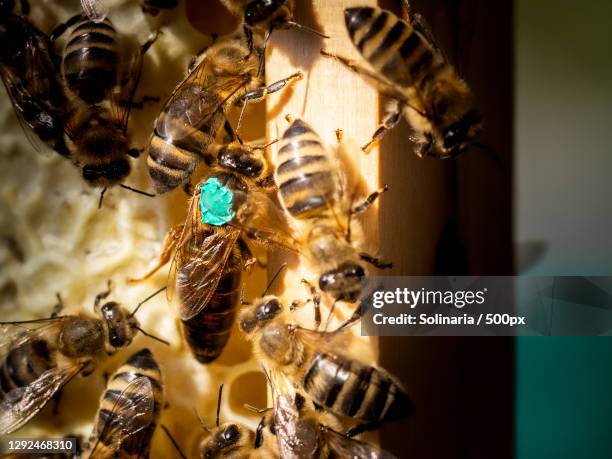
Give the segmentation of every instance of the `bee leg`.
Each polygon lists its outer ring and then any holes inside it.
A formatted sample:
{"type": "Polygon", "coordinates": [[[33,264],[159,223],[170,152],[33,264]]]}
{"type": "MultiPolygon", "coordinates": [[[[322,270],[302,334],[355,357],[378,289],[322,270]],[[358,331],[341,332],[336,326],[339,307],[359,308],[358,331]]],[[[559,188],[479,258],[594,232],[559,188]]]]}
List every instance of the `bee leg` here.
{"type": "Polygon", "coordinates": [[[392,268],[392,263],[385,262],[378,258],[364,252],[363,252],[359,254],[360,258],[378,269],[387,269],[392,268]]]}
{"type": "Polygon", "coordinates": [[[63,300],[60,294],[61,293],[56,293],[56,297],[58,301],[58,303],[54,306],[52,311],[51,318],[57,318],[61,312],[64,308],[64,305],[63,300]]]}
{"type": "Polygon", "coordinates": [[[295,300],[291,303],[290,307],[290,311],[293,312],[299,308],[301,308],[312,302],[314,307],[314,313],[315,329],[319,329],[320,325],[322,321],[321,314],[321,309],[320,307],[321,299],[320,295],[315,287],[307,280],[303,278],[301,279],[301,283],[306,286],[309,290],[311,297],[306,300],[295,300]]]}
{"type": "Polygon", "coordinates": [[[276,235],[270,232],[260,230],[252,228],[245,228],[245,237],[252,240],[259,242],[261,244],[271,244],[282,247],[286,249],[294,252],[298,252],[295,241],[289,240],[285,238],[276,236],[276,235]]]}
{"type": "Polygon", "coordinates": [[[350,211],[352,215],[358,214],[363,212],[367,210],[380,196],[384,192],[388,191],[388,185],[384,185],[382,188],[372,193],[367,197],[366,197],[364,201],[352,208],[350,211]]]}
{"type": "Polygon", "coordinates": [[[238,131],[246,108],[249,103],[255,103],[264,100],[267,96],[284,88],[294,80],[302,78],[302,72],[296,72],[288,77],[277,81],[267,86],[263,86],[251,91],[246,92],[241,98],[242,104],[242,109],[237,124],[236,131],[238,131]]]}
{"type": "Polygon", "coordinates": [[[183,191],[190,197],[192,196],[193,192],[193,184],[190,182],[188,182],[183,185],[183,191]]]}
{"type": "Polygon", "coordinates": [[[75,15],[63,23],[58,24],[51,32],[49,35],[49,38],[52,42],[55,41],[62,35],[71,27],[75,25],[83,16],[80,12],[79,14],[75,15]]]}
{"type": "Polygon", "coordinates": [[[395,127],[401,119],[402,117],[400,105],[397,101],[393,101],[386,109],[386,113],[382,122],[374,133],[371,140],[366,145],[362,147],[362,150],[367,153],[371,148],[373,144],[381,140],[387,132],[395,127]]]}
{"type": "Polygon", "coordinates": [[[399,0],[401,11],[402,9],[402,19],[410,23],[412,22],[411,17],[412,17],[411,10],[412,10],[410,5],[409,0],[399,0]]]}
{"type": "Polygon", "coordinates": [[[169,430],[165,425],[161,424],[160,425],[161,429],[163,430],[175,449],[181,459],[186,459],[186,457],[175,438],[172,435],[169,430]]]}
{"type": "Polygon", "coordinates": [[[346,432],[347,437],[351,438],[364,432],[374,430],[380,427],[381,422],[377,421],[376,422],[372,422],[355,425],[346,432]]]}
{"type": "Polygon", "coordinates": [[[183,231],[184,225],[177,225],[170,229],[166,235],[163,242],[162,249],[158,262],[152,269],[143,276],[138,278],[128,278],[128,283],[138,282],[146,279],[150,277],[169,261],[172,253],[175,249],[182,235],[183,231]]]}
{"type": "Polygon", "coordinates": [[[89,361],[85,363],[81,372],[82,377],[86,377],[90,375],[94,372],[95,368],[93,361],[89,361]]]}
{"type": "Polygon", "coordinates": [[[256,182],[257,186],[258,186],[263,189],[270,192],[273,191],[277,191],[277,189],[273,174],[270,174],[265,177],[261,179],[256,182]]]}
{"type": "Polygon", "coordinates": [[[316,288],[308,281],[305,279],[300,280],[309,290],[312,300],[314,308],[314,313],[315,329],[318,330],[322,321],[320,305],[321,299],[320,295],[316,288]]]}
{"type": "Polygon", "coordinates": [[[94,302],[94,310],[96,310],[97,311],[102,300],[106,299],[110,294],[112,290],[112,282],[109,280],[107,283],[107,290],[100,293],[96,295],[94,302]]]}

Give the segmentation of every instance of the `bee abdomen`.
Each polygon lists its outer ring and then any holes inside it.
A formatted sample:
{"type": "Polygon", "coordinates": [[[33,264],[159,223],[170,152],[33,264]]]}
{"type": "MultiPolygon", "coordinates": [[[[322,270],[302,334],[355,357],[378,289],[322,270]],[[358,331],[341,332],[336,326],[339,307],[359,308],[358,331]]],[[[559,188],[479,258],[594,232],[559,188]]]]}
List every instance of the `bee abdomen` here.
{"type": "Polygon", "coordinates": [[[336,175],[331,161],[317,134],[305,123],[299,119],[294,121],[284,134],[277,154],[275,180],[280,192],[280,197],[286,209],[296,218],[309,218],[315,215],[319,215],[328,209],[335,196],[337,190],[336,175]]]}
{"type": "Polygon", "coordinates": [[[205,364],[214,361],[222,352],[230,336],[236,313],[236,307],[239,299],[240,271],[232,271],[224,274],[214,294],[205,309],[191,319],[182,322],[185,338],[193,354],[198,361],[205,364]]]}
{"type": "MultiPolygon", "coordinates": [[[[144,395],[136,390],[130,392],[127,387],[130,382],[141,376],[147,377],[152,384],[154,409],[152,422],[146,427],[130,437],[121,444],[122,457],[147,457],[147,455],[139,456],[148,450],[151,438],[163,403],[164,395],[160,369],[149,349],[143,349],[130,357],[126,363],[121,366],[108,383],[107,388],[102,397],[95,432],[102,433],[116,406],[120,396],[130,399],[138,399],[144,395]]],[[[106,444],[104,440],[114,440],[112,436],[101,439],[102,447],[115,447],[118,445],[106,444]]]]}
{"type": "Polygon", "coordinates": [[[119,55],[115,38],[116,32],[108,18],[99,24],[84,18],[72,31],[65,49],[62,65],[62,69],[69,88],[88,104],[96,104],[103,100],[108,92],[116,83],[117,79],[119,55]]]}
{"type": "Polygon", "coordinates": [[[389,79],[402,86],[408,86],[415,85],[437,65],[433,48],[421,34],[414,30],[412,26],[390,13],[378,8],[367,8],[350,8],[345,11],[345,19],[349,34],[354,44],[371,65],[389,79]]]}
{"type": "Polygon", "coordinates": [[[150,142],[148,152],[147,163],[149,174],[154,183],[157,193],[163,193],[171,190],[187,182],[193,173],[201,158],[198,154],[185,150],[165,141],[160,137],[154,134],[150,142]]]}
{"type": "Polygon", "coordinates": [[[0,370],[0,399],[11,390],[20,387],[25,387],[34,381],[46,371],[53,367],[53,363],[50,350],[46,342],[41,340],[35,340],[14,348],[7,354],[0,370]]]}
{"type": "Polygon", "coordinates": [[[316,354],[304,375],[302,382],[305,391],[318,403],[337,413],[369,422],[374,422],[397,419],[407,416],[412,410],[412,403],[405,391],[385,373],[377,368],[359,363],[336,355],[316,354]]]}

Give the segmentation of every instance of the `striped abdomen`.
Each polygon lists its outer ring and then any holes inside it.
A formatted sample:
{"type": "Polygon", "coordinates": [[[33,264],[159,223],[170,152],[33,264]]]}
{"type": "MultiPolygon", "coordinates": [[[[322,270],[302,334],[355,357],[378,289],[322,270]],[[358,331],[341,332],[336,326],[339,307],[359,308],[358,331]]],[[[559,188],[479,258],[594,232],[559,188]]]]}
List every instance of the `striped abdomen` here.
{"type": "Polygon", "coordinates": [[[284,133],[277,152],[275,179],[279,192],[279,197],[287,211],[295,218],[303,219],[321,215],[333,205],[339,185],[335,167],[317,134],[302,120],[296,119],[284,133]]]}
{"type": "Polygon", "coordinates": [[[391,379],[391,377],[381,370],[341,356],[322,353],[315,353],[309,363],[301,382],[304,389],[315,402],[324,406],[336,413],[352,417],[369,422],[375,422],[398,419],[409,415],[413,407],[411,400],[401,387],[391,379]]]}
{"type": "MultiPolygon", "coordinates": [[[[124,440],[121,444],[119,457],[132,458],[149,457],[148,453],[151,440],[164,399],[164,394],[160,369],[151,352],[147,349],[143,349],[130,357],[108,381],[106,390],[103,395],[94,428],[94,433],[90,440],[89,449],[97,452],[106,449],[110,458],[114,452],[112,443],[115,437],[107,438],[104,434],[107,423],[116,419],[118,405],[125,406],[130,404],[125,402],[118,403],[120,396],[136,401],[144,395],[152,395],[139,392],[130,392],[129,384],[137,378],[143,376],[149,379],[153,392],[153,413],[144,413],[134,419],[135,422],[152,419],[148,425],[124,440]]],[[[139,402],[139,406],[147,405],[139,402]]],[[[101,457],[108,457],[102,453],[101,457]]]]}
{"type": "Polygon", "coordinates": [[[150,177],[153,181],[157,193],[164,193],[188,182],[199,162],[207,153],[208,147],[214,142],[217,132],[222,125],[225,118],[221,106],[221,100],[218,95],[204,90],[201,86],[187,83],[183,85],[166,104],[155,124],[154,131],[149,143],[147,163],[150,177]]]}
{"type": "Polygon", "coordinates": [[[88,104],[95,104],[101,102],[106,96],[108,92],[117,82],[119,63],[118,47],[115,38],[116,32],[110,21],[106,19],[99,23],[84,18],[75,26],[70,35],[63,54],[62,71],[69,88],[88,104]]]}
{"type": "Polygon", "coordinates": [[[6,394],[12,390],[19,387],[25,387],[34,381],[46,371],[54,367],[54,360],[48,345],[46,341],[40,340],[33,340],[10,350],[2,363],[0,370],[0,400],[4,399],[6,394]]]}
{"type": "Polygon", "coordinates": [[[225,272],[222,276],[216,290],[207,306],[199,314],[188,320],[182,322],[183,329],[185,338],[193,354],[198,361],[205,364],[214,361],[222,352],[230,336],[236,313],[236,309],[239,299],[239,289],[241,277],[241,270],[233,269],[225,272]]]}
{"type": "Polygon", "coordinates": [[[427,40],[410,25],[389,12],[378,8],[363,7],[345,9],[345,21],[348,32],[353,43],[368,62],[384,76],[399,85],[404,87],[416,85],[436,67],[442,63],[439,57],[427,40]]]}

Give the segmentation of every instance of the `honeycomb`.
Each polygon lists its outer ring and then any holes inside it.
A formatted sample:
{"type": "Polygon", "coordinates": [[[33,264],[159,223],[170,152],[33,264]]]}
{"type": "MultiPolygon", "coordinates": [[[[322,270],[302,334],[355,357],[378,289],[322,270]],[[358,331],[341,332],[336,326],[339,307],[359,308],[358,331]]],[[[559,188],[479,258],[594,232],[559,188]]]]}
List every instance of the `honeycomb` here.
{"type": "MultiPolygon", "coordinates": [[[[59,292],[65,306],[64,313],[86,311],[92,313],[94,295],[104,290],[109,280],[113,282],[112,299],[132,309],[142,300],[167,283],[168,265],[144,282],[129,284],[127,279],[144,273],[155,262],[166,230],[184,218],[186,195],[180,190],[152,199],[115,187],[106,193],[102,207],[98,209],[99,192],[84,184],[77,168],[41,144],[35,146],[29,143],[4,92],[0,103],[0,258],[0,314],[3,320],[22,320],[49,317],[59,292]]],[[[200,438],[205,434],[198,424],[196,410],[209,427],[214,424],[218,387],[222,382],[225,386],[221,410],[221,421],[241,422],[255,429],[260,418],[243,407],[245,403],[258,407],[268,407],[266,380],[247,343],[236,328],[222,356],[213,364],[205,366],[194,360],[181,339],[176,315],[168,306],[164,293],[144,304],[137,315],[143,329],[170,342],[168,347],[139,334],[130,347],[101,362],[93,374],[85,378],[78,376],[65,388],[55,415],[51,403],[31,422],[15,434],[21,437],[62,437],[70,433],[89,437],[107,375],[111,373],[134,352],[143,347],[150,348],[161,366],[165,382],[167,402],[159,421],[168,428],[188,456],[195,452],[200,438]]],[[[224,33],[232,27],[204,18],[188,21],[188,14],[199,2],[181,2],[176,10],[154,18],[143,16],[136,1],[107,0],[104,6],[111,8],[110,16],[119,33],[132,47],[143,42],[160,26],[162,33],[147,54],[137,98],[143,95],[160,97],[161,102],[148,105],[146,109],[134,111],[129,125],[136,148],[145,147],[153,121],[163,102],[182,78],[192,56],[211,41],[210,36],[198,31],[208,26],[219,29],[210,32],[224,33]]],[[[31,20],[46,32],[80,11],[78,1],[38,0],[32,3],[31,20]]],[[[264,136],[264,107],[250,107],[243,135],[246,139],[264,136]]],[[[141,189],[149,189],[144,157],[133,163],[133,171],[125,184],[141,189]]],[[[177,457],[172,445],[158,428],[151,447],[155,458],[177,457]]],[[[246,278],[246,295],[252,298],[261,294],[266,278],[265,270],[255,269],[246,278]]],[[[308,292],[292,284],[287,300],[305,296],[308,292]]],[[[298,316],[312,324],[312,312],[304,309],[298,316]]]]}

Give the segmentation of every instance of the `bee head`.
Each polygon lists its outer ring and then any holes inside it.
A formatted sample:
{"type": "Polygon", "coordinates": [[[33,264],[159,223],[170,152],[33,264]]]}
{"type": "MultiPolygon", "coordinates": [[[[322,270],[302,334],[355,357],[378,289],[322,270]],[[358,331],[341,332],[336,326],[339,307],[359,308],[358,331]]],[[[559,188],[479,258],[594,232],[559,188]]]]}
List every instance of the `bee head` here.
{"type": "Polygon", "coordinates": [[[319,279],[319,288],[329,294],[337,300],[354,302],[360,295],[366,274],[364,268],[359,264],[352,262],[345,262],[336,268],[322,274],[319,279]]]}
{"type": "Polygon", "coordinates": [[[241,314],[239,324],[241,330],[247,334],[249,334],[255,329],[261,326],[275,318],[281,313],[282,307],[278,298],[274,296],[267,296],[262,298],[249,307],[244,309],[241,314]]]}
{"type": "Polygon", "coordinates": [[[232,145],[222,148],[218,155],[217,160],[219,165],[225,168],[250,178],[257,178],[261,176],[264,169],[264,163],[263,158],[252,149],[238,144],[232,145]]]}
{"type": "Polygon", "coordinates": [[[458,156],[466,151],[466,150],[479,134],[482,126],[482,118],[477,112],[470,110],[459,120],[442,131],[438,143],[440,143],[440,150],[442,154],[452,158],[458,156]]]}
{"type": "Polygon", "coordinates": [[[239,451],[244,448],[245,451],[254,443],[254,434],[248,429],[240,424],[230,423],[226,423],[217,428],[211,435],[204,440],[201,446],[201,457],[204,459],[211,459],[227,457],[231,457],[239,451]]]}
{"type": "Polygon", "coordinates": [[[136,333],[139,326],[138,321],[126,309],[116,302],[107,302],[101,306],[97,312],[103,318],[103,325],[107,339],[108,347],[107,352],[114,353],[116,349],[128,346],[132,341],[136,333]]]}
{"type": "Polygon", "coordinates": [[[286,0],[252,0],[246,5],[244,18],[245,22],[248,26],[253,28],[257,27],[261,27],[268,30],[278,26],[288,21],[292,20],[292,14],[290,8],[285,4],[290,3],[286,0]]]}

